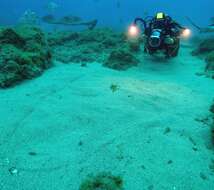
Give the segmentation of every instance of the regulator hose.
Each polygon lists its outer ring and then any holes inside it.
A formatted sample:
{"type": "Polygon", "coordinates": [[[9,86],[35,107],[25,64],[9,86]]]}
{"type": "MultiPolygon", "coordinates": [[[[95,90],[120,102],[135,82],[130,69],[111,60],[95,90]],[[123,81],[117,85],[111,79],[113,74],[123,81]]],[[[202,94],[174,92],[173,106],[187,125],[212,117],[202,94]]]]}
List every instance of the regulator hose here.
{"type": "Polygon", "coordinates": [[[135,18],[134,23],[134,25],[137,25],[138,22],[141,22],[143,25],[144,29],[148,28],[147,27],[146,21],[144,19],[137,17],[139,18],[135,18]]]}

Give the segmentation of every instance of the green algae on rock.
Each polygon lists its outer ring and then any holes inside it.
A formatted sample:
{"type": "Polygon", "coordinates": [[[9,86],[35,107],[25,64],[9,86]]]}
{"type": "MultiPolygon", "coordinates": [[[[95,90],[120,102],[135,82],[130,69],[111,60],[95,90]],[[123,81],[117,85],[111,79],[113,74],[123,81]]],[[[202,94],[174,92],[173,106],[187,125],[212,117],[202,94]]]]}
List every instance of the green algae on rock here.
{"type": "Polygon", "coordinates": [[[214,144],[214,101],[210,108],[210,112],[212,113],[212,118],[211,131],[211,135],[213,146],[214,144]]]}
{"type": "Polygon", "coordinates": [[[135,56],[125,49],[119,49],[112,51],[107,60],[103,65],[106,67],[117,70],[126,70],[130,68],[130,67],[137,66],[139,61],[138,60],[135,56]]]}
{"type": "Polygon", "coordinates": [[[214,103],[213,103],[210,108],[210,112],[214,114],[214,103]]]}
{"type": "Polygon", "coordinates": [[[12,44],[16,47],[23,47],[25,44],[25,40],[19,35],[11,28],[1,28],[0,31],[0,43],[1,45],[8,44],[12,44]]]}
{"type": "Polygon", "coordinates": [[[206,63],[207,63],[206,66],[205,71],[207,75],[208,76],[209,76],[214,79],[214,50],[208,54],[205,59],[206,63]]]}
{"type": "Polygon", "coordinates": [[[121,177],[119,176],[114,176],[110,173],[104,173],[106,172],[102,173],[101,173],[95,176],[88,177],[86,180],[84,180],[80,186],[79,190],[99,190],[122,190],[123,188],[123,181],[121,177]]]}
{"type": "Polygon", "coordinates": [[[141,47],[141,43],[143,43],[143,38],[138,38],[140,39],[128,39],[127,42],[129,46],[129,50],[133,52],[137,52],[140,51],[141,47]]]}
{"type": "Polygon", "coordinates": [[[4,88],[12,86],[19,82],[20,82],[26,79],[30,79],[40,75],[41,73],[51,65],[51,54],[45,39],[45,36],[42,31],[38,28],[24,26],[26,27],[8,28],[0,28],[0,40],[1,44],[0,51],[0,87],[4,88]]]}
{"type": "Polygon", "coordinates": [[[66,63],[71,63],[94,62],[104,62],[109,54],[113,49],[123,47],[128,48],[125,37],[122,33],[115,32],[107,28],[101,29],[96,29],[92,31],[88,31],[88,30],[80,32],[64,32],[52,33],[48,34],[48,44],[52,47],[54,54],[54,58],[59,61],[66,63]]]}
{"type": "Polygon", "coordinates": [[[213,37],[209,37],[209,38],[204,39],[200,42],[198,46],[192,53],[192,55],[201,56],[205,59],[206,65],[204,70],[204,74],[209,77],[214,79],[214,39],[213,37]]]}
{"type": "Polygon", "coordinates": [[[192,52],[192,55],[197,55],[209,53],[209,52],[214,51],[214,38],[207,38],[203,40],[199,43],[199,44],[197,48],[192,52]]]}

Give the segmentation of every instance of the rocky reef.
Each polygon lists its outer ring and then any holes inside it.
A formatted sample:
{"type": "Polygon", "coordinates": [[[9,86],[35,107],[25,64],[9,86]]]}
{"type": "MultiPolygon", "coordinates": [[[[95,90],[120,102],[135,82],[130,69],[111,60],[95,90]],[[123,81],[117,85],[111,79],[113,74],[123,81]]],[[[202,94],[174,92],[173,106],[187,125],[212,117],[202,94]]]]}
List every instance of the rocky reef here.
{"type": "Polygon", "coordinates": [[[113,51],[112,51],[109,56],[107,60],[104,64],[104,66],[114,69],[119,70],[126,70],[131,67],[136,66],[140,62],[134,57],[135,56],[128,51],[123,49],[118,49],[113,51]]]}
{"type": "Polygon", "coordinates": [[[214,101],[210,108],[210,111],[212,115],[212,120],[211,129],[212,141],[214,146],[214,101]]]}
{"type": "Polygon", "coordinates": [[[214,50],[212,51],[206,56],[205,60],[207,64],[206,65],[205,71],[208,76],[214,79],[214,50]]]}
{"type": "Polygon", "coordinates": [[[210,38],[203,39],[199,44],[197,48],[192,52],[192,55],[196,56],[200,56],[200,57],[204,58],[204,59],[206,63],[205,69],[204,71],[205,75],[214,79],[214,37],[210,37],[210,38]]]}
{"type": "Polygon", "coordinates": [[[124,70],[132,66],[136,66],[137,62],[136,55],[140,47],[140,45],[136,43],[134,44],[129,44],[124,34],[112,31],[113,30],[106,28],[101,29],[96,29],[92,31],[87,30],[80,32],[66,32],[50,33],[48,36],[48,43],[52,48],[54,52],[54,58],[59,61],[66,63],[70,63],[70,62],[74,63],[95,62],[105,63],[104,66],[109,67],[113,69],[124,70]],[[120,63],[116,63],[117,60],[120,63]]]}
{"type": "Polygon", "coordinates": [[[48,47],[45,37],[44,33],[38,28],[34,27],[21,26],[14,28],[0,28],[0,42],[1,46],[0,47],[0,87],[3,88],[9,87],[14,85],[21,81],[39,76],[44,70],[50,67],[51,63],[51,53],[48,47]]]}
{"type": "Polygon", "coordinates": [[[192,52],[193,55],[197,55],[204,54],[211,52],[214,50],[214,38],[210,37],[211,38],[206,38],[200,41],[197,48],[192,52]]]}
{"type": "Polygon", "coordinates": [[[96,62],[102,63],[103,66],[118,70],[125,70],[138,64],[138,58],[140,47],[140,43],[138,42],[130,43],[127,39],[125,34],[113,31],[113,30],[106,28],[92,30],[86,30],[79,32],[64,31],[48,33],[44,34],[39,28],[31,25],[22,25],[12,28],[1,28],[0,31],[0,87],[4,88],[12,86],[17,83],[26,79],[30,79],[40,75],[43,71],[51,66],[52,55],[54,59],[64,63],[80,63],[83,65],[87,63],[96,62]]]}
{"type": "Polygon", "coordinates": [[[114,176],[110,173],[104,173],[106,172],[102,173],[101,173],[95,176],[91,176],[84,180],[80,186],[79,190],[113,190],[122,190],[123,188],[123,181],[121,177],[119,176],[114,176]]]}

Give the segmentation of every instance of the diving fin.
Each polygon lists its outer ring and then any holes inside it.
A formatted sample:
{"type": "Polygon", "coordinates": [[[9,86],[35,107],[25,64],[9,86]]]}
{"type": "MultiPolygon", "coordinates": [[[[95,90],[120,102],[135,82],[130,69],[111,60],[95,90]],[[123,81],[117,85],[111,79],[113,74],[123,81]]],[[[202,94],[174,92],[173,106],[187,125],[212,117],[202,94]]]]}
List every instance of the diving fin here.
{"type": "Polygon", "coordinates": [[[190,18],[186,16],[185,18],[196,28],[200,31],[202,30],[202,28],[195,24],[190,18]]]}

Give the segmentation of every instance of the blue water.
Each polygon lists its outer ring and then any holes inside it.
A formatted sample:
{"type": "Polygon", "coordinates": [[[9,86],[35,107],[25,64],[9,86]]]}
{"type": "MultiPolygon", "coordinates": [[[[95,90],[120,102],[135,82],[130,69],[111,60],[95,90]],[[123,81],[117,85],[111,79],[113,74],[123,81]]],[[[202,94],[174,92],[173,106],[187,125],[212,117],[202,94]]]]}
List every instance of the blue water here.
{"type": "MultiPolygon", "coordinates": [[[[143,15],[146,12],[151,15],[158,11],[164,11],[175,18],[179,21],[187,25],[188,24],[184,17],[187,16],[191,17],[196,22],[200,25],[207,25],[209,21],[209,18],[213,16],[214,4],[214,0],[188,0],[190,1],[184,0],[145,0],[147,1],[137,0],[55,0],[54,2],[60,6],[55,13],[58,15],[67,14],[77,15],[82,17],[86,19],[92,18],[96,18],[99,20],[99,24],[103,26],[111,26],[115,28],[122,28],[135,17],[143,15]],[[117,8],[117,2],[120,1],[120,8],[117,8]],[[122,19],[124,23],[118,23],[122,19]]],[[[0,0],[0,25],[5,24],[6,25],[11,24],[15,24],[25,10],[30,9],[36,12],[40,16],[47,14],[46,5],[51,1],[45,0],[40,1],[36,0],[0,0]]]]}

